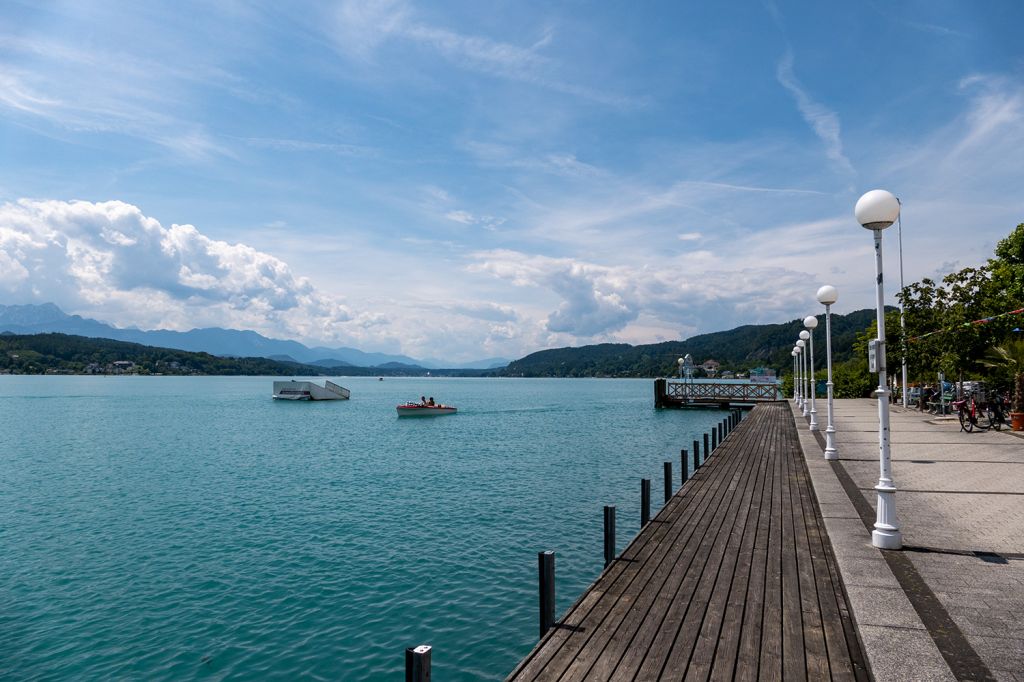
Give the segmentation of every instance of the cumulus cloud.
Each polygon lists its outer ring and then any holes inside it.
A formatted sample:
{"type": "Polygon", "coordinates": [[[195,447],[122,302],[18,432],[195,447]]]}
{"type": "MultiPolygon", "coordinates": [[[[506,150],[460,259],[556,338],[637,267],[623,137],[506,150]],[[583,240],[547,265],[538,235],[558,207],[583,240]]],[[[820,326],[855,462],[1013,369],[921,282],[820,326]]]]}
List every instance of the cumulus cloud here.
{"type": "Polygon", "coordinates": [[[516,286],[540,288],[554,293],[561,301],[544,321],[544,330],[564,340],[566,334],[578,340],[603,340],[631,336],[627,329],[643,317],[643,325],[650,329],[674,330],[673,339],[697,330],[707,330],[707,320],[714,319],[718,328],[750,323],[775,322],[790,315],[794,299],[798,301],[807,288],[808,274],[775,265],[702,269],[666,267],[657,269],[631,266],[608,267],[567,258],[551,258],[503,250],[476,253],[478,260],[470,269],[510,281],[516,286]]]}
{"type": "Polygon", "coordinates": [[[285,262],[248,246],[211,239],[190,224],[165,226],[136,207],[118,200],[100,203],[22,200],[0,206],[0,286],[12,300],[51,301],[69,310],[94,311],[104,319],[129,319],[131,324],[173,328],[208,325],[244,327],[272,333],[287,327],[294,335],[326,338],[318,335],[343,323],[374,324],[373,318],[354,314],[342,303],[318,292],[307,279],[295,276],[285,262]]]}

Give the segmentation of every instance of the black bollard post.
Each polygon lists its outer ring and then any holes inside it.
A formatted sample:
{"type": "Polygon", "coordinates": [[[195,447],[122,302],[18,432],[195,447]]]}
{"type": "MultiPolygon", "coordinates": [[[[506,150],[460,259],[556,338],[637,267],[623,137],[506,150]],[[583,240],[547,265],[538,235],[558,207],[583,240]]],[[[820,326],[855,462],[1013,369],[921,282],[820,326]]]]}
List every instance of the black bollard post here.
{"type": "Polygon", "coordinates": [[[718,426],[719,442],[720,443],[725,440],[724,439],[724,428],[723,424],[720,423],[718,426]]]}
{"type": "Polygon", "coordinates": [[[616,544],[616,530],[615,526],[616,520],[616,506],[607,504],[604,508],[604,566],[606,567],[614,561],[616,544]]]}
{"type": "Polygon", "coordinates": [[[673,491],[672,470],[672,464],[670,460],[663,463],[664,475],[664,500],[666,504],[671,499],[673,491]]]}
{"type": "Polygon", "coordinates": [[[642,479],[641,484],[641,529],[648,524],[650,520],[650,479],[642,479]]]}
{"type": "Polygon", "coordinates": [[[681,456],[681,485],[684,485],[688,479],[689,474],[688,467],[688,457],[686,449],[681,449],[680,458],[681,456]]]}
{"type": "Polygon", "coordinates": [[[539,605],[539,626],[540,638],[542,638],[555,622],[555,553],[551,551],[538,552],[539,605]]]}
{"type": "Polygon", "coordinates": [[[709,447],[709,434],[705,433],[703,436],[703,442],[704,448],[703,453],[702,462],[706,462],[710,454],[709,447]]]}
{"type": "Polygon", "coordinates": [[[717,448],[718,441],[717,434],[717,429],[713,427],[711,431],[711,452],[714,452],[717,448]]]}
{"type": "Polygon", "coordinates": [[[431,676],[431,653],[432,647],[428,645],[419,645],[421,646],[405,648],[405,678],[406,682],[430,682],[431,676]]]}
{"type": "Polygon", "coordinates": [[[694,473],[700,465],[699,454],[700,456],[700,448],[699,441],[695,440],[693,442],[693,451],[694,473]]]}

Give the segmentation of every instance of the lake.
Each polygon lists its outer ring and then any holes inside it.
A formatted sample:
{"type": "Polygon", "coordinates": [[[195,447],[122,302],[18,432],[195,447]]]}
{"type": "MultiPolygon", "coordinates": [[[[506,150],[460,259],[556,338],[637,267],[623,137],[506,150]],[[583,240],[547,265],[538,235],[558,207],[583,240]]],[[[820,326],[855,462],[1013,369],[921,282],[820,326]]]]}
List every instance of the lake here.
{"type": "Polygon", "coordinates": [[[557,614],[564,612],[602,569],[602,506],[616,503],[619,552],[639,529],[639,479],[652,478],[652,509],[661,507],[662,461],[671,460],[679,483],[679,450],[726,416],[722,411],[653,410],[653,380],[559,379],[335,378],[353,392],[351,401],[290,403],[271,400],[271,377],[0,376],[0,678],[232,679],[300,676],[335,680],[402,679],[405,646],[433,645],[433,671],[438,680],[501,680],[537,641],[536,552],[557,552],[557,614]],[[424,395],[459,406],[458,415],[399,419],[393,407],[424,395]]]}

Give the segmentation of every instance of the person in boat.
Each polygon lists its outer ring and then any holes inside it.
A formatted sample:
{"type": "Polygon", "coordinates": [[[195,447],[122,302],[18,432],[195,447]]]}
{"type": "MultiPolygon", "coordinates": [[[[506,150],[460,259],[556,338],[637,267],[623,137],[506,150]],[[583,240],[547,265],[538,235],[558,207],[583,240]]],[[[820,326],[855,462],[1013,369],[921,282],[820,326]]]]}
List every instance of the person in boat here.
{"type": "Polygon", "coordinates": [[[435,401],[433,397],[431,396],[428,400],[427,405],[431,407],[435,406],[435,401]]]}
{"type": "Polygon", "coordinates": [[[421,396],[421,405],[425,406],[427,405],[427,401],[425,396],[421,396]]]}

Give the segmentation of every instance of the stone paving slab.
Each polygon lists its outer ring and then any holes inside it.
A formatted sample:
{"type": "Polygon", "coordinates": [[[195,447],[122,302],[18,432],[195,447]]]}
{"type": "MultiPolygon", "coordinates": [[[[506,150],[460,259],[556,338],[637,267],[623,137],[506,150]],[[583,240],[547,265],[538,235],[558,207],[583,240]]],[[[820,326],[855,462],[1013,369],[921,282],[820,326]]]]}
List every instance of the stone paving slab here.
{"type": "MultiPolygon", "coordinates": [[[[891,448],[897,512],[902,524],[906,557],[991,674],[989,679],[1024,680],[1024,442],[1015,435],[995,431],[967,433],[960,431],[959,422],[893,406],[891,413],[891,448]]],[[[884,591],[886,581],[871,572],[880,569],[878,562],[849,562],[871,541],[864,524],[845,514],[827,463],[812,467],[811,462],[821,456],[821,448],[800,416],[796,417],[816,492],[820,484],[828,497],[822,508],[840,570],[849,587],[851,605],[876,679],[933,679],[934,670],[905,678],[894,658],[904,657],[923,647],[925,660],[934,652],[921,641],[922,633],[902,607],[893,606],[886,612],[875,612],[871,601],[884,591]]],[[[873,509],[878,475],[877,401],[866,400],[835,400],[836,441],[843,467],[864,499],[873,509]]],[[[819,421],[825,429],[823,401],[819,405],[819,421]]]]}

